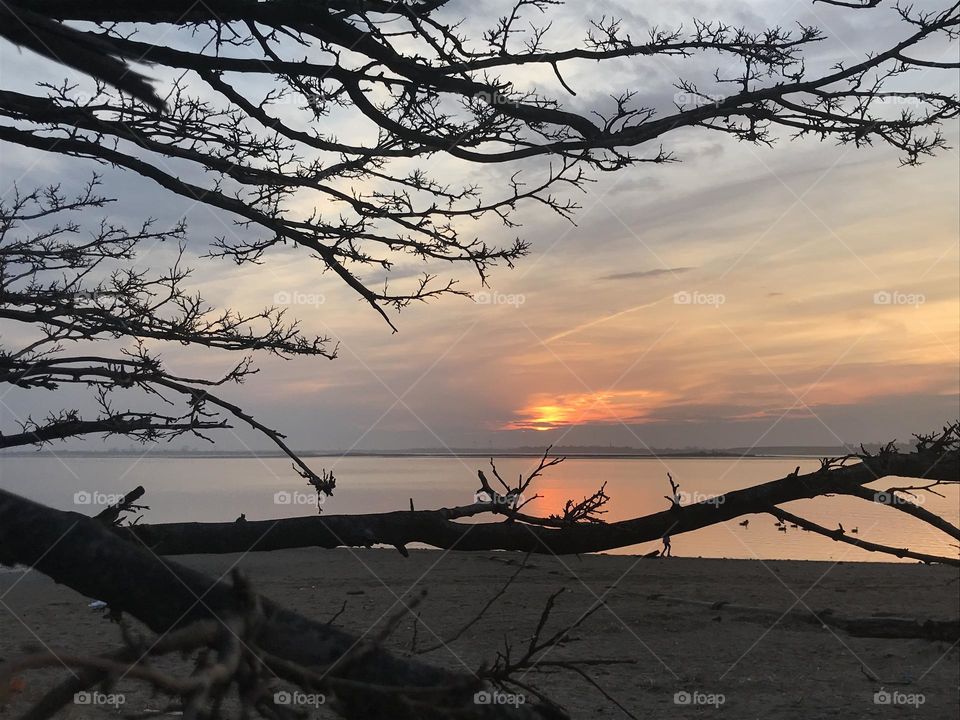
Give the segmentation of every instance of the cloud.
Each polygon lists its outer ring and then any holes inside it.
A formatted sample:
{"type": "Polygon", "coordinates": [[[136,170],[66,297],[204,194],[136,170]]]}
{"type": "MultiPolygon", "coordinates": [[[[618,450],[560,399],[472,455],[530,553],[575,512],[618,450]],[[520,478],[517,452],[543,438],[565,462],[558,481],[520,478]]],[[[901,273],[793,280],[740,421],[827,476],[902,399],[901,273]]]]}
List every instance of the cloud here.
{"type": "Polygon", "coordinates": [[[651,277],[656,277],[667,274],[676,275],[696,269],[692,267],[674,267],[672,268],[660,268],[642,271],[618,273],[602,276],[599,280],[616,280],[639,279],[651,277]]]}
{"type": "Polygon", "coordinates": [[[661,298],[655,301],[633,306],[614,313],[595,318],[553,335],[543,341],[546,344],[569,336],[598,325],[621,317],[630,313],[652,307],[660,303],[665,298],[661,298]]]}

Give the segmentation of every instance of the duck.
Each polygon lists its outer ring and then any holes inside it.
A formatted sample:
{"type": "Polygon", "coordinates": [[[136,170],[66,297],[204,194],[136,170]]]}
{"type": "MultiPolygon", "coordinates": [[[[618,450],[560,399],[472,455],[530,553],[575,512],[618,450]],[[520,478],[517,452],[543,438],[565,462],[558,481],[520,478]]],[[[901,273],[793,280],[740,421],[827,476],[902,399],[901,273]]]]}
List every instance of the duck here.
{"type": "Polygon", "coordinates": [[[743,521],[738,524],[743,527],[747,527],[749,523],[749,519],[744,519],[743,521]]]}
{"type": "Polygon", "coordinates": [[[853,534],[858,534],[858,527],[853,527],[850,532],[853,534]]]}
{"type": "Polygon", "coordinates": [[[787,531],[787,530],[786,526],[779,526],[778,529],[778,531],[786,533],[787,531]]]}

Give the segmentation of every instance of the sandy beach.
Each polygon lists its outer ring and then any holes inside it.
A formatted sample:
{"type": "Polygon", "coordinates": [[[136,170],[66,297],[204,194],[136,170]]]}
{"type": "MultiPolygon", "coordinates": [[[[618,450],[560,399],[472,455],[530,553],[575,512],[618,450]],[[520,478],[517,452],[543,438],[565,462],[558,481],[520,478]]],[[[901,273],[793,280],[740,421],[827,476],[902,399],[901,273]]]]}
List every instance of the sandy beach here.
{"type": "MultiPolygon", "coordinates": [[[[413,551],[408,559],[387,550],[302,550],[241,556],[192,556],[178,561],[217,576],[239,563],[261,593],[315,619],[329,619],[347,602],[336,624],[355,633],[375,633],[379,625],[424,591],[416,647],[441,646],[424,657],[435,663],[466,672],[493,658],[506,639],[516,646],[528,639],[549,594],[564,587],[548,629],[570,625],[599,601],[604,604],[571,635],[575,639],[549,654],[551,660],[616,659],[636,662],[590,669],[594,679],[633,716],[645,718],[957,718],[960,675],[957,644],[922,640],[865,639],[802,621],[804,611],[832,609],[837,615],[862,616],[877,614],[943,619],[957,616],[958,570],[951,568],[904,564],[686,559],[653,560],[627,556],[535,557],[485,617],[450,645],[441,645],[482,608],[525,559],[515,554],[413,551]],[[721,601],[770,611],[757,613],[705,606],[721,601]]],[[[0,573],[0,657],[7,658],[43,646],[101,653],[119,645],[118,630],[86,605],[90,601],[36,573],[0,573]]],[[[545,691],[575,717],[623,718],[629,716],[576,675],[532,672],[523,679],[545,691]]],[[[27,673],[25,686],[2,713],[14,717],[65,674],[65,670],[27,673]]],[[[135,683],[124,679],[113,692],[124,694],[123,714],[156,711],[166,704],[135,683]]],[[[387,643],[399,653],[411,651],[414,617],[407,616],[387,643]]],[[[88,706],[68,707],[68,717],[100,717],[103,713],[88,706]]],[[[328,709],[320,706],[314,717],[333,717],[328,709]]]]}

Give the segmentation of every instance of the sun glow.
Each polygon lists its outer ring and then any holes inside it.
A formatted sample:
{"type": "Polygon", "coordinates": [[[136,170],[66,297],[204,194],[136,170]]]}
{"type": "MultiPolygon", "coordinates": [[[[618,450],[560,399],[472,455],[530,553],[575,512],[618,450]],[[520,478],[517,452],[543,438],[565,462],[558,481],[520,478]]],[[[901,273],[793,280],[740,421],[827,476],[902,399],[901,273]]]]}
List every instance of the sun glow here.
{"type": "Polygon", "coordinates": [[[523,408],[516,411],[516,419],[504,425],[502,429],[546,431],[562,427],[587,423],[635,423],[649,421],[651,415],[656,409],[665,405],[672,399],[672,395],[666,392],[649,390],[633,390],[629,391],[607,391],[595,393],[564,394],[556,396],[540,394],[531,397],[523,408]]]}

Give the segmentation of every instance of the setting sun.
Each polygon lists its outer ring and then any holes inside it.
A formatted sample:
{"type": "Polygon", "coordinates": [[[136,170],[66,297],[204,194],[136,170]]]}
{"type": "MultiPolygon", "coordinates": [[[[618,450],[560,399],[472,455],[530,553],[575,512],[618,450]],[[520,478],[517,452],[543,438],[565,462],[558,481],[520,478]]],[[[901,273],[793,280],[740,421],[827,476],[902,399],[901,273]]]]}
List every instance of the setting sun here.
{"type": "Polygon", "coordinates": [[[590,423],[645,422],[652,411],[665,404],[671,397],[670,393],[648,390],[610,391],[594,393],[566,394],[551,396],[540,394],[532,396],[524,407],[516,411],[517,418],[501,428],[511,430],[521,429],[543,431],[564,427],[590,423]]]}

